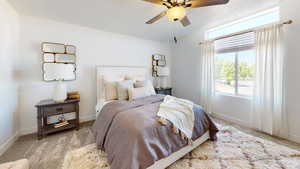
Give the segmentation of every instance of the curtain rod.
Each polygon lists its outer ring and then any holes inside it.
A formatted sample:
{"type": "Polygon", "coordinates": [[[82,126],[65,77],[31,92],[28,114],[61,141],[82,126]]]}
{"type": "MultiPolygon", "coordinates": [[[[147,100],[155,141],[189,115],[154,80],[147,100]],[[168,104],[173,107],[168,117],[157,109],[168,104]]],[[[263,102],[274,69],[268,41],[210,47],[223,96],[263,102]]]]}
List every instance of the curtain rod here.
{"type": "MultiPolygon", "coordinates": [[[[256,31],[257,30],[260,28],[268,27],[266,26],[261,26],[263,27],[258,27],[251,29],[246,30],[238,32],[223,36],[213,39],[209,40],[210,41],[214,41],[223,39],[235,36],[244,34],[256,31]]],[[[290,20],[277,24],[280,25],[284,25],[291,24],[294,22],[291,20],[290,20]]],[[[199,45],[203,44],[205,42],[200,42],[199,45]]]]}

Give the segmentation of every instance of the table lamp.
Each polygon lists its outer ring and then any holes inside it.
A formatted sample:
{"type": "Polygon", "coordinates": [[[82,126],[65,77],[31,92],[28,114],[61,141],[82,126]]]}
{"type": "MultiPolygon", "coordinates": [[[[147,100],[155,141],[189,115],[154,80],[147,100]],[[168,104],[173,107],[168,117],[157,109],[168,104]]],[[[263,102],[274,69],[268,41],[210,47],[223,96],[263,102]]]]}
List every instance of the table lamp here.
{"type": "Polygon", "coordinates": [[[67,74],[66,66],[63,64],[57,64],[56,68],[55,69],[55,79],[57,80],[55,90],[54,88],[53,100],[56,102],[64,102],[67,98],[67,88],[63,81],[68,75],[67,74]]]}
{"type": "Polygon", "coordinates": [[[157,73],[160,78],[162,78],[161,85],[162,88],[166,88],[167,86],[167,78],[170,74],[170,71],[168,67],[158,67],[157,73]]]}

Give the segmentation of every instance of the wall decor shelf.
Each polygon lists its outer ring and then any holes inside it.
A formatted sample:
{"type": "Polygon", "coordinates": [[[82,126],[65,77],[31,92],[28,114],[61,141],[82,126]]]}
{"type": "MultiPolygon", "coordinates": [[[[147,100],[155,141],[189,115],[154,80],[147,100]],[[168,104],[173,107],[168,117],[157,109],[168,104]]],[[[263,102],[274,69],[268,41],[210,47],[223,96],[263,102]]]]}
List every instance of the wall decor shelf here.
{"type": "Polygon", "coordinates": [[[53,81],[60,81],[58,80],[69,81],[76,80],[76,47],[73,45],[67,45],[60,43],[47,42],[43,42],[41,46],[41,48],[43,59],[43,80],[48,82],[53,81]],[[63,71],[63,79],[61,79],[62,72],[60,71],[63,71]]]}
{"type": "Polygon", "coordinates": [[[158,77],[159,75],[158,76],[158,71],[159,67],[165,67],[166,65],[166,57],[164,55],[158,54],[153,54],[152,57],[152,76],[154,77],[158,77]]]}

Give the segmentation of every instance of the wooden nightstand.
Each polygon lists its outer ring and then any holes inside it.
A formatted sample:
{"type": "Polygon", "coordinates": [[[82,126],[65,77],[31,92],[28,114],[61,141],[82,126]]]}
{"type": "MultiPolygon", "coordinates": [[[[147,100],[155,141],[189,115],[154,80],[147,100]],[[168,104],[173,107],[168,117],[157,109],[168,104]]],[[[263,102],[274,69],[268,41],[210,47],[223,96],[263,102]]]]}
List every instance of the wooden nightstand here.
{"type": "Polygon", "coordinates": [[[44,100],[38,103],[35,107],[37,107],[37,123],[38,131],[37,135],[39,140],[41,139],[48,134],[57,132],[69,129],[74,129],[78,130],[79,128],[79,104],[80,100],[79,99],[76,99],[72,100],[66,100],[65,102],[59,103],[56,102],[52,100],[44,100]],[[65,126],[57,128],[54,127],[55,124],[48,124],[48,117],[53,116],[60,115],[68,113],[72,113],[73,111],[76,115],[75,114],[75,119],[69,120],[68,121],[69,124],[65,126]]]}
{"type": "Polygon", "coordinates": [[[158,94],[171,95],[172,95],[172,88],[155,88],[156,93],[158,94]]]}

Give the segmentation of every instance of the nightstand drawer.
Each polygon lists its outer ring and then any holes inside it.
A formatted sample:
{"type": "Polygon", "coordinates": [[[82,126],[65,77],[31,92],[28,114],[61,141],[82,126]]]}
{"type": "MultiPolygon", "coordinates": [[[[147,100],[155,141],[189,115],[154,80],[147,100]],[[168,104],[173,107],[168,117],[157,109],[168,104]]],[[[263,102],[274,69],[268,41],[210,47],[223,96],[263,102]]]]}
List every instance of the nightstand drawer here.
{"type": "Polygon", "coordinates": [[[74,112],[76,111],[76,108],[74,104],[61,104],[63,105],[54,106],[44,107],[44,112],[46,112],[48,116],[60,114],[74,112]]]}

